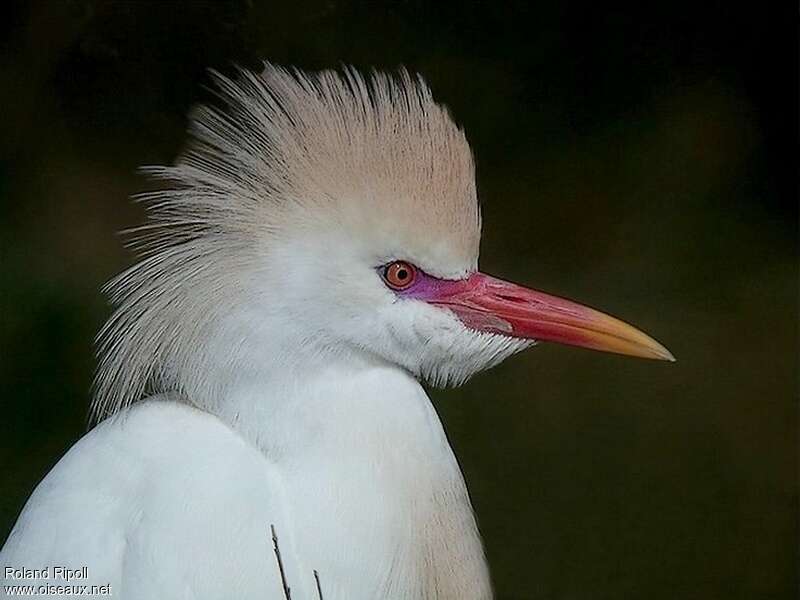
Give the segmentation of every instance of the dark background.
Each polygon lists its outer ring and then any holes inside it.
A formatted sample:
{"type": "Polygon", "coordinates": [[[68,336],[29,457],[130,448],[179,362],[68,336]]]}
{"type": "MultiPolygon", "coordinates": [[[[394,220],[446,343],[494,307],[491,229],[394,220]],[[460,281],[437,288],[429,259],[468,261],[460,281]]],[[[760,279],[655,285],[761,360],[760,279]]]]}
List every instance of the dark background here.
{"type": "Polygon", "coordinates": [[[0,10],[0,405],[0,539],[4,539],[32,488],[84,430],[93,364],[92,337],[109,312],[98,287],[132,260],[115,232],[143,219],[126,197],[148,186],[134,171],[138,165],[170,162],[182,146],[188,107],[209,98],[207,67],[230,73],[232,63],[257,68],[261,59],[312,69],[350,63],[361,67],[405,65],[421,72],[466,130],[476,154],[485,225],[481,265],[485,270],[606,309],[640,326],[665,343],[679,359],[676,364],[659,364],[552,346],[531,350],[456,390],[433,394],[466,475],[485,541],[498,599],[793,598],[797,591],[797,50],[796,4],[662,1],[621,8],[601,2],[219,2],[99,2],[5,3],[0,10]]]}

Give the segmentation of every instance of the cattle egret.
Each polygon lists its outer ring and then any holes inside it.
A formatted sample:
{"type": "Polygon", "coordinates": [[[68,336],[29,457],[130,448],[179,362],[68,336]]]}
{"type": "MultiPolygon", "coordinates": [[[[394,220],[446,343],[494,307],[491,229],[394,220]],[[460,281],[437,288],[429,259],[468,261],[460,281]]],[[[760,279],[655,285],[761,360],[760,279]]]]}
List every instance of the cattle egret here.
{"type": "Polygon", "coordinates": [[[69,583],[109,587],[112,596],[130,599],[247,599],[404,600],[480,600],[492,597],[487,566],[464,481],[437,415],[421,384],[456,385],[541,340],[648,358],[674,360],[662,345],[629,325],[595,310],[477,272],[481,220],[471,151],[464,134],[420,79],[407,73],[362,75],[353,70],[308,74],[267,65],[261,74],[243,72],[234,80],[215,75],[221,105],[199,108],[190,118],[192,143],[173,166],[147,169],[165,188],[144,195],[151,219],[139,232],[141,260],[108,284],[115,311],[98,337],[99,363],[93,412],[100,422],[63,457],[31,495],[1,553],[5,584],[66,584],[53,570],[59,566],[81,573],[69,583]],[[272,530],[278,539],[283,578],[274,557],[272,530]]]}

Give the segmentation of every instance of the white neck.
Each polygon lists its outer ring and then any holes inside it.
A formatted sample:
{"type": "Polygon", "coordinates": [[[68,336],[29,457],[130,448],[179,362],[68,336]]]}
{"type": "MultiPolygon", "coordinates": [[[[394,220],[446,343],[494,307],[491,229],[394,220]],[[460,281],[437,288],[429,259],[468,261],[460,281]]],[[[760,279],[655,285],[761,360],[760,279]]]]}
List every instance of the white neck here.
{"type": "Polygon", "coordinates": [[[275,368],[261,372],[262,376],[231,388],[226,398],[217,403],[218,416],[257,447],[276,465],[282,491],[288,501],[293,531],[289,539],[298,565],[306,572],[324,565],[326,573],[336,573],[336,579],[327,583],[341,590],[363,590],[363,597],[406,598],[437,597],[490,598],[488,575],[464,482],[437,415],[420,384],[408,373],[393,365],[347,356],[345,360],[321,362],[303,369],[275,368]],[[411,581],[419,587],[414,590],[396,587],[411,581]],[[330,555],[330,548],[337,548],[336,556],[330,555]]]}
{"type": "Polygon", "coordinates": [[[445,442],[438,418],[420,384],[409,374],[401,368],[371,360],[353,360],[349,355],[346,360],[334,362],[327,357],[301,368],[287,367],[285,363],[263,370],[258,377],[242,380],[229,388],[226,397],[215,403],[217,415],[274,460],[289,456],[299,457],[322,447],[331,451],[357,441],[365,454],[370,451],[364,444],[390,439],[394,445],[415,446],[421,437],[434,436],[445,442]]]}

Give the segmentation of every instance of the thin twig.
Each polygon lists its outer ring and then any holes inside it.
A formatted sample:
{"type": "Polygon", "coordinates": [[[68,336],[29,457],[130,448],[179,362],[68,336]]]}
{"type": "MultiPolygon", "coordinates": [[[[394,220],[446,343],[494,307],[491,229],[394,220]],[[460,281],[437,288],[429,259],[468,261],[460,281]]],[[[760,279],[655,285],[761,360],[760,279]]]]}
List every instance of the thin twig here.
{"type": "Polygon", "coordinates": [[[317,570],[314,570],[313,572],[316,584],[317,591],[319,600],[324,600],[320,582],[319,574],[317,570]]]}
{"type": "Polygon", "coordinates": [[[279,569],[281,581],[284,593],[285,600],[291,600],[291,592],[286,580],[284,568],[281,556],[275,528],[271,523],[270,527],[274,551],[277,561],[279,569]]]}

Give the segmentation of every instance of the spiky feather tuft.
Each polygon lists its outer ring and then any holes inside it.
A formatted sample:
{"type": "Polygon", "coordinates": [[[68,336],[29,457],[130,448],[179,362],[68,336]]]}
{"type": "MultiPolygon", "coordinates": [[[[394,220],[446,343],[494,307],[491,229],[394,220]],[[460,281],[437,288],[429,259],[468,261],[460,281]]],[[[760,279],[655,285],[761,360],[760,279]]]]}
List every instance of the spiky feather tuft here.
{"type": "MultiPolygon", "coordinates": [[[[99,420],[150,393],[173,392],[191,401],[184,382],[210,377],[203,369],[205,344],[226,311],[256,301],[246,281],[258,277],[270,236],[290,225],[299,212],[342,216],[379,210],[398,223],[408,223],[408,230],[421,228],[429,239],[443,240],[455,255],[476,262],[480,225],[471,152],[462,131],[451,120],[445,108],[435,103],[425,83],[403,71],[395,76],[373,72],[368,78],[351,69],[308,74],[267,65],[261,75],[243,71],[236,80],[214,75],[223,108],[202,106],[191,115],[191,144],[173,166],[147,168],[146,173],[170,185],[140,197],[147,207],[150,222],[134,231],[141,260],[111,281],[106,288],[115,310],[97,337],[99,362],[92,413],[99,420]]],[[[235,362],[239,357],[235,346],[224,360],[235,362]]]]}

